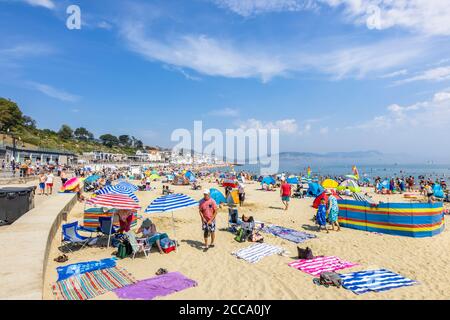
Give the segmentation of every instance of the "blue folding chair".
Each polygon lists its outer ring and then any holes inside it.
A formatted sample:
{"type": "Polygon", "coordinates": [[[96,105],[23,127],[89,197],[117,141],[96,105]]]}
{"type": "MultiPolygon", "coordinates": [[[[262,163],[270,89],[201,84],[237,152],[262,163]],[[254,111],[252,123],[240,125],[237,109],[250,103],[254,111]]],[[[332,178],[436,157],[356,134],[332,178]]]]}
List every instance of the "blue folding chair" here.
{"type": "Polygon", "coordinates": [[[113,223],[113,218],[112,216],[110,217],[99,217],[99,227],[97,228],[97,232],[102,234],[106,236],[108,236],[108,242],[107,247],[109,248],[110,243],[111,235],[118,233],[119,228],[115,227],[113,223]]]}
{"type": "Polygon", "coordinates": [[[61,241],[62,243],[62,247],[67,247],[68,250],[72,252],[72,250],[70,247],[75,245],[80,246],[81,244],[81,249],[92,240],[92,237],[88,237],[80,235],[77,231],[84,231],[93,233],[92,231],[83,227],[78,225],[78,221],[62,225],[62,237],[61,241]]]}

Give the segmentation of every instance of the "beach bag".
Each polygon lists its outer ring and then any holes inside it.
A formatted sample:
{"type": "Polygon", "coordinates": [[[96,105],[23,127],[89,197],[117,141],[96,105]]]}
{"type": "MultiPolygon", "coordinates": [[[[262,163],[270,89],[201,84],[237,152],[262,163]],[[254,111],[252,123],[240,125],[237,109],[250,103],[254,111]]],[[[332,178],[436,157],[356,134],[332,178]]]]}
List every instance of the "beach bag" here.
{"type": "Polygon", "coordinates": [[[242,228],[238,230],[237,235],[234,239],[236,240],[234,241],[241,242],[245,242],[245,233],[243,229],[242,228]]]}
{"type": "Polygon", "coordinates": [[[122,259],[123,259],[131,255],[133,251],[130,243],[128,240],[124,240],[120,242],[118,246],[117,255],[116,253],[117,258],[122,259]]]}
{"type": "Polygon", "coordinates": [[[297,246],[298,254],[298,258],[301,259],[305,259],[309,260],[310,259],[314,259],[314,256],[311,249],[308,247],[305,249],[298,247],[297,246]]]}
{"type": "Polygon", "coordinates": [[[324,272],[320,274],[319,283],[320,285],[324,285],[325,287],[332,286],[339,288],[342,286],[342,280],[340,276],[335,272],[324,272]]]}

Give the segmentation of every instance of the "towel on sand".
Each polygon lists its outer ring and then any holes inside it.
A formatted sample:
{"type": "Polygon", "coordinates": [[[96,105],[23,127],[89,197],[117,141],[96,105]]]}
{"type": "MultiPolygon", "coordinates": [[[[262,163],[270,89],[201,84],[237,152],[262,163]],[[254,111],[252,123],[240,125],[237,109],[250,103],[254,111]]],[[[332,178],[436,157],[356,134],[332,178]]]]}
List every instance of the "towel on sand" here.
{"type": "Polygon", "coordinates": [[[254,263],[260,261],[263,257],[268,256],[275,254],[281,254],[285,252],[283,248],[263,243],[258,243],[250,246],[236,251],[231,254],[234,255],[238,258],[246,260],[247,262],[254,263]]]}
{"type": "Polygon", "coordinates": [[[119,298],[126,299],[130,299],[151,300],[158,296],[165,296],[189,288],[197,286],[197,282],[186,277],[178,272],[172,272],[155,277],[140,281],[135,284],[114,290],[114,291],[119,298]]]}
{"type": "Polygon", "coordinates": [[[357,265],[353,263],[344,261],[334,256],[327,257],[317,257],[313,259],[307,260],[303,259],[292,262],[288,264],[290,266],[309,274],[314,276],[319,277],[321,273],[335,271],[353,267],[357,265]]]}
{"type": "Polygon", "coordinates": [[[57,281],[61,281],[66,279],[72,276],[103,269],[114,267],[116,266],[116,258],[109,258],[98,261],[92,261],[72,264],[65,266],[57,267],[58,277],[57,281]]]}
{"type": "Polygon", "coordinates": [[[343,287],[354,292],[356,294],[362,294],[371,291],[378,292],[385,291],[405,286],[411,286],[417,284],[417,282],[385,269],[381,269],[377,270],[373,270],[356,272],[344,274],[341,274],[342,282],[343,287]]]}
{"type": "Polygon", "coordinates": [[[52,290],[57,300],[84,300],[91,299],[97,296],[121,287],[133,284],[137,281],[124,269],[120,269],[116,267],[103,269],[72,276],[70,278],[57,282],[52,285],[52,290]]]}
{"type": "Polygon", "coordinates": [[[316,238],[316,235],[311,234],[304,232],[299,231],[274,225],[270,225],[268,226],[263,228],[262,231],[268,233],[269,233],[284,239],[298,244],[306,241],[313,238],[316,238]]]}

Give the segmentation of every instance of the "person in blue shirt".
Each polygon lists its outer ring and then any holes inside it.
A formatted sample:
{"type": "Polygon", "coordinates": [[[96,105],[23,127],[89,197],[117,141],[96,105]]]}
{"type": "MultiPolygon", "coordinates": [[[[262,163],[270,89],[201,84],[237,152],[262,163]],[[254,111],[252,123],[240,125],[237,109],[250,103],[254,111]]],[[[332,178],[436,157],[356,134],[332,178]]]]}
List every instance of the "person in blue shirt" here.
{"type": "Polygon", "coordinates": [[[326,203],[324,198],[322,198],[319,205],[318,210],[316,214],[316,219],[318,226],[318,231],[320,232],[323,226],[324,227],[328,234],[329,232],[329,231],[326,226],[326,218],[327,208],[326,203]]]}

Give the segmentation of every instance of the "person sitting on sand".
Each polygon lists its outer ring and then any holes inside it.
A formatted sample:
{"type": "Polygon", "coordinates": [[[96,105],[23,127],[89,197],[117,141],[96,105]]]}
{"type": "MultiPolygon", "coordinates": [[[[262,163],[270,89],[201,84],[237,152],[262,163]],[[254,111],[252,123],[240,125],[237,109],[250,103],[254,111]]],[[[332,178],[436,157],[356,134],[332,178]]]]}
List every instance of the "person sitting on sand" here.
{"type": "Polygon", "coordinates": [[[149,245],[153,245],[155,242],[160,252],[162,255],[164,252],[160,244],[160,241],[165,238],[168,238],[168,235],[165,233],[158,233],[156,227],[156,226],[151,220],[147,218],[143,222],[140,228],[138,229],[137,234],[141,234],[142,232],[143,237],[141,237],[141,239],[145,239],[148,246],[149,245]]]}
{"type": "Polygon", "coordinates": [[[245,239],[251,238],[255,229],[255,225],[254,218],[251,216],[247,216],[244,214],[241,219],[242,219],[241,227],[243,230],[245,239]]]}
{"type": "Polygon", "coordinates": [[[316,221],[318,225],[318,231],[320,232],[323,226],[327,233],[329,233],[329,231],[327,228],[326,223],[326,219],[327,209],[326,202],[324,198],[322,198],[316,214],[316,221]]]}

